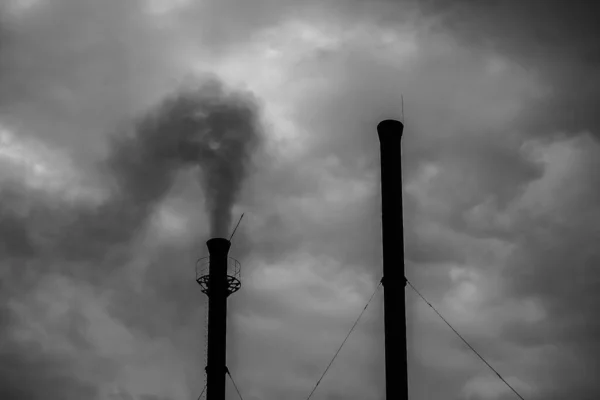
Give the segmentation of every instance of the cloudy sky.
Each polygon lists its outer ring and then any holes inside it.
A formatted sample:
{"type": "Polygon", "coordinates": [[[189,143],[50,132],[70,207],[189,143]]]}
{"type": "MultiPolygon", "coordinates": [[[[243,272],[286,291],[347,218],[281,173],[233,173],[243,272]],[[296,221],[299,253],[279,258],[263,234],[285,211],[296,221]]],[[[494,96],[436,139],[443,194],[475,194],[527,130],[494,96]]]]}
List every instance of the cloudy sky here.
{"type": "MultiPolygon", "coordinates": [[[[204,386],[206,299],[194,279],[195,260],[207,254],[205,242],[212,234],[231,231],[226,209],[232,204],[231,219],[245,213],[230,254],[242,263],[242,289],[229,299],[228,366],[246,400],[305,399],[382,277],[378,124],[384,118],[401,119],[403,96],[405,128],[403,142],[406,268],[408,278],[525,399],[597,399],[600,350],[599,299],[600,227],[600,86],[599,7],[587,2],[427,0],[316,1],[262,0],[2,0],[0,7],[0,398],[18,400],[195,400],[204,386]]],[[[501,400],[517,398],[410,289],[406,289],[410,393],[412,399],[501,400]]],[[[381,289],[312,399],[384,399],[382,293],[381,289]]],[[[229,382],[228,399],[238,398],[229,382]]]]}

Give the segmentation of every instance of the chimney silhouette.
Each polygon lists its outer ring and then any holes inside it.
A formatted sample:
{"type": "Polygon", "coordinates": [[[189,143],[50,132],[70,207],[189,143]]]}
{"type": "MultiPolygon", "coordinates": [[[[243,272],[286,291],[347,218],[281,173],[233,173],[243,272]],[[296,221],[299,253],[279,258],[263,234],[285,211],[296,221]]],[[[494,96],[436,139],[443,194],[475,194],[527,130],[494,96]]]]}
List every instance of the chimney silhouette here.
{"type": "Polygon", "coordinates": [[[238,290],[241,285],[239,278],[240,270],[240,264],[234,259],[227,256],[232,242],[224,238],[212,238],[206,242],[210,256],[198,260],[196,272],[197,280],[203,291],[208,297],[208,346],[206,371],[207,377],[206,386],[207,400],[225,400],[226,374],[228,370],[226,364],[226,338],[227,316],[227,297],[238,290]],[[205,271],[208,266],[208,275],[205,271]]]}
{"type": "Polygon", "coordinates": [[[401,122],[394,120],[385,120],[376,125],[380,142],[381,166],[382,218],[383,266],[384,308],[385,356],[386,400],[408,400],[408,388],[406,331],[405,288],[403,218],[401,148],[401,142],[404,126],[401,122]]]}

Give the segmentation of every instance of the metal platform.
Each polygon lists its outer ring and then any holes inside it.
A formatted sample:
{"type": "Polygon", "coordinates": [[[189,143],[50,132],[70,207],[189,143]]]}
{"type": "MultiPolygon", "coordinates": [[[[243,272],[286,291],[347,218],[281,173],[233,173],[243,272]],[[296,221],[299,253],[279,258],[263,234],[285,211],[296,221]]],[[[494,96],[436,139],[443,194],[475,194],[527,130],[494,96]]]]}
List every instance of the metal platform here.
{"type": "MultiPolygon", "coordinates": [[[[241,285],[240,277],[241,269],[240,263],[235,259],[231,257],[228,257],[227,268],[227,294],[228,296],[236,292],[240,289],[241,285]]],[[[196,265],[196,281],[201,287],[201,291],[208,295],[209,293],[209,275],[210,257],[204,257],[197,260],[196,265]]]]}

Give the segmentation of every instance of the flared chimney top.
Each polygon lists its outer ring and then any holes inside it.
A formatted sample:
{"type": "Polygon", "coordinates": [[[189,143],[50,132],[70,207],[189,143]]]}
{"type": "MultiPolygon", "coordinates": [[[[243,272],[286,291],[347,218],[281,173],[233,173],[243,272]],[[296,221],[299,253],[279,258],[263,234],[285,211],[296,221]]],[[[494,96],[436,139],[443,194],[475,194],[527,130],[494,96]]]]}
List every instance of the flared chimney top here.
{"type": "Polygon", "coordinates": [[[231,245],[231,243],[228,239],[222,238],[212,238],[207,241],[206,244],[210,253],[208,254],[216,256],[221,255],[227,256],[231,245]]]}
{"type": "Polygon", "coordinates": [[[377,130],[380,142],[395,140],[400,141],[403,131],[404,126],[402,122],[396,120],[388,119],[380,122],[377,126],[377,130]]]}

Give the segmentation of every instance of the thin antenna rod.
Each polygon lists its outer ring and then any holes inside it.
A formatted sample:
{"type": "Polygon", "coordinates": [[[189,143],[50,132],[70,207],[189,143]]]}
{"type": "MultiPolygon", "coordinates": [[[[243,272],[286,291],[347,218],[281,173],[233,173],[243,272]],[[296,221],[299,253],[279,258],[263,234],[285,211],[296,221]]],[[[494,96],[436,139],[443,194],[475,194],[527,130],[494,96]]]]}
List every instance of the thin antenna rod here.
{"type": "Polygon", "coordinates": [[[244,214],[243,212],[233,232],[230,237],[229,241],[231,242],[231,240],[235,233],[244,215],[244,214]]]}

